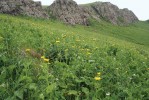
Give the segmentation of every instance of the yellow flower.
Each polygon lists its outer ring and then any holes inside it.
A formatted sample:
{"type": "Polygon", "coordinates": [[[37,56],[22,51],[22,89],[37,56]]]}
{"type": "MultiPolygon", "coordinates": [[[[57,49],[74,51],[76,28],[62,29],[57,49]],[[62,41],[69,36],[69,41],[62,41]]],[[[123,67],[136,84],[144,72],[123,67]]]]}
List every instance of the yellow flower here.
{"type": "Polygon", "coordinates": [[[100,76],[102,74],[99,72],[96,74],[100,76]]]}
{"type": "Polygon", "coordinates": [[[27,52],[28,52],[31,50],[29,49],[24,50],[27,52]]]}
{"type": "Polygon", "coordinates": [[[60,43],[60,41],[56,41],[56,43],[60,43]]]}
{"type": "Polygon", "coordinates": [[[49,59],[45,58],[44,59],[45,62],[49,62],[49,59]]]}
{"type": "Polygon", "coordinates": [[[45,56],[41,56],[41,59],[45,59],[45,56]]]}
{"type": "Polygon", "coordinates": [[[98,77],[93,78],[98,81],[101,80],[101,79],[102,78],[98,77]]]}

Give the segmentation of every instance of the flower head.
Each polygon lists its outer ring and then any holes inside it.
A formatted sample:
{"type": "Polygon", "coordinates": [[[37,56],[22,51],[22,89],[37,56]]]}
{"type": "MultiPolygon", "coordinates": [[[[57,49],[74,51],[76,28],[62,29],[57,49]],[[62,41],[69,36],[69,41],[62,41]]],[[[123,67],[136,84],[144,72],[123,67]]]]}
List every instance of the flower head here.
{"type": "Polygon", "coordinates": [[[60,41],[56,41],[56,43],[60,43],[60,41]]]}
{"type": "Polygon", "coordinates": [[[98,81],[101,80],[101,79],[102,78],[98,77],[93,78],[98,81]]]}
{"type": "Polygon", "coordinates": [[[100,76],[102,74],[99,72],[96,74],[100,76]]]}
{"type": "Polygon", "coordinates": [[[45,56],[41,56],[41,59],[45,59],[45,56]]]}
{"type": "Polygon", "coordinates": [[[49,59],[45,58],[44,59],[45,62],[49,62],[49,59]]]}
{"type": "Polygon", "coordinates": [[[27,52],[28,52],[31,50],[29,49],[24,50],[27,52]]]}

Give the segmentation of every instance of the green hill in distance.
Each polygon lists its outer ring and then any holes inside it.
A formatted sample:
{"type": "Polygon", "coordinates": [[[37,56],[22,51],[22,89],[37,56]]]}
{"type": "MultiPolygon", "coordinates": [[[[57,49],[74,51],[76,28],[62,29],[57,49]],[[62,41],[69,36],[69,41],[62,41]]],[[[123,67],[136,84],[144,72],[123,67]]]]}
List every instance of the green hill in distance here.
{"type": "Polygon", "coordinates": [[[91,26],[83,26],[79,25],[71,26],[62,22],[55,20],[40,19],[20,16],[15,16],[0,14],[0,84],[0,98],[3,100],[53,100],[107,100],[105,99],[114,100],[126,100],[124,99],[132,100],[136,99],[143,100],[149,100],[149,39],[149,24],[146,22],[139,22],[126,26],[116,26],[106,22],[102,21],[100,23],[94,20],[90,20],[91,26]]]}

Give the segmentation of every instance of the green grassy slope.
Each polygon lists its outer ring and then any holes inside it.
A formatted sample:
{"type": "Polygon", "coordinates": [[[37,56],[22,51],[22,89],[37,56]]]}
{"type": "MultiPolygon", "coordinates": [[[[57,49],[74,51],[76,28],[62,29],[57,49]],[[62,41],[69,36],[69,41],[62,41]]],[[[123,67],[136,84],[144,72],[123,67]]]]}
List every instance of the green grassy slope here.
{"type": "Polygon", "coordinates": [[[56,100],[54,99],[63,100],[91,100],[89,99],[96,100],[111,99],[115,100],[122,99],[122,100],[126,99],[130,100],[137,99],[142,99],[146,100],[149,99],[149,63],[148,40],[146,39],[148,30],[148,24],[141,22],[131,26],[127,27],[112,26],[112,25],[104,22],[101,24],[94,22],[93,21],[92,26],[88,27],[80,26],[73,26],[65,25],[59,22],[51,20],[46,20],[29,18],[25,17],[14,17],[7,15],[0,15],[0,84],[0,98],[10,100],[24,99],[25,100],[39,100],[37,99],[46,100],[56,100]],[[140,36],[139,32],[142,32],[142,35],[140,36]]]}
{"type": "Polygon", "coordinates": [[[89,30],[97,32],[103,34],[114,37],[128,41],[143,45],[148,46],[149,46],[149,24],[146,22],[140,22],[142,21],[132,24],[133,25],[123,26],[113,26],[113,25],[106,22],[102,22],[102,20],[100,23],[93,20],[91,21],[92,23],[92,25],[89,30]]]}

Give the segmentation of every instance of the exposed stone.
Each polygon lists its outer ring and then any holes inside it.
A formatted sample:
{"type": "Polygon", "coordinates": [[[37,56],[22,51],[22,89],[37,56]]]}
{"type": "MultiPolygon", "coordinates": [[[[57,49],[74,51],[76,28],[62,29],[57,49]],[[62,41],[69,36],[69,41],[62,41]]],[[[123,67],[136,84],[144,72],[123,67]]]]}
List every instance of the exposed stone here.
{"type": "Polygon", "coordinates": [[[1,0],[0,3],[0,13],[10,14],[15,15],[25,15],[35,17],[45,18],[49,18],[49,15],[42,9],[41,2],[35,2],[31,0],[1,0]]]}
{"type": "Polygon", "coordinates": [[[124,9],[120,9],[119,13],[120,11],[120,16],[122,19],[122,23],[128,24],[133,23],[137,21],[138,21],[138,19],[134,13],[126,8],[124,9]]]}
{"type": "Polygon", "coordinates": [[[65,22],[66,23],[73,24],[71,25],[79,24],[86,25],[90,24],[88,22],[87,16],[82,11],[77,4],[77,3],[72,0],[55,0],[52,5],[51,5],[47,8],[49,13],[59,19],[65,22]]]}
{"type": "Polygon", "coordinates": [[[111,24],[120,25],[125,25],[138,21],[138,19],[133,12],[127,9],[120,9],[116,6],[112,4],[109,2],[94,2],[96,3],[92,3],[87,5],[80,5],[80,6],[82,10],[82,11],[86,13],[86,16],[91,17],[97,20],[102,20],[100,19],[113,23],[111,24]]]}

